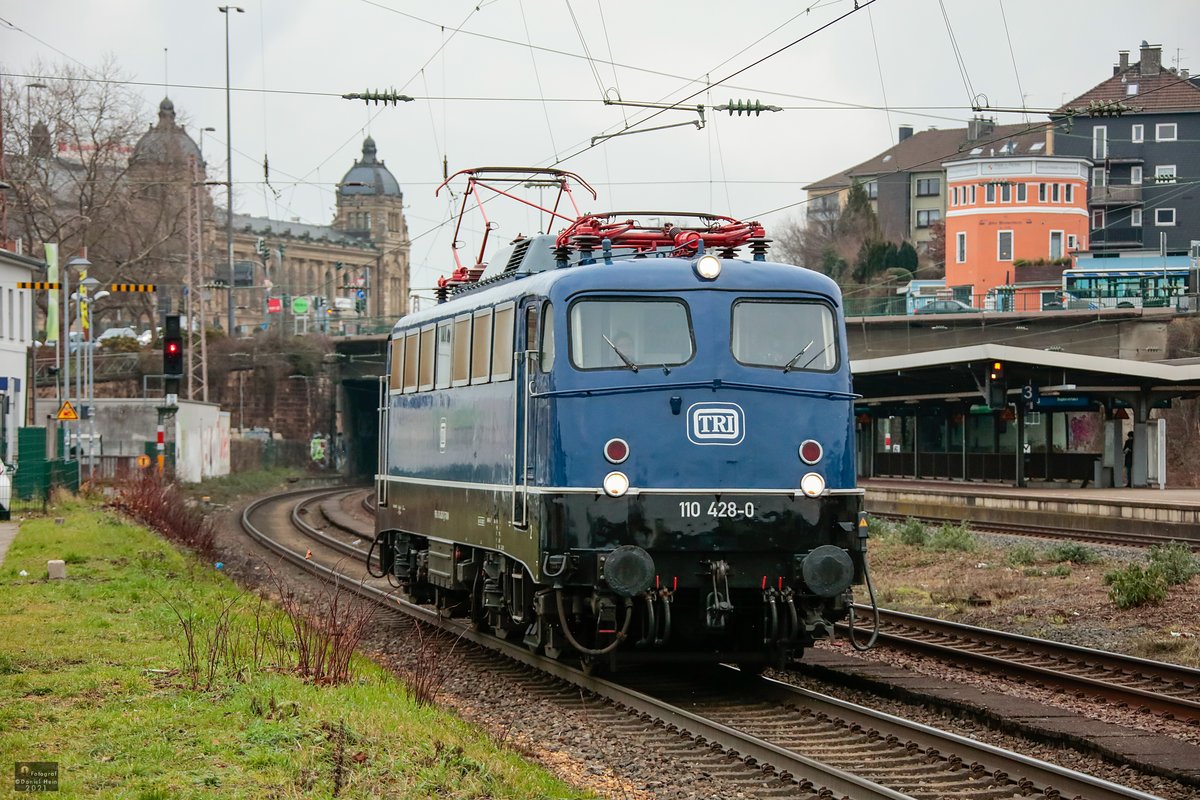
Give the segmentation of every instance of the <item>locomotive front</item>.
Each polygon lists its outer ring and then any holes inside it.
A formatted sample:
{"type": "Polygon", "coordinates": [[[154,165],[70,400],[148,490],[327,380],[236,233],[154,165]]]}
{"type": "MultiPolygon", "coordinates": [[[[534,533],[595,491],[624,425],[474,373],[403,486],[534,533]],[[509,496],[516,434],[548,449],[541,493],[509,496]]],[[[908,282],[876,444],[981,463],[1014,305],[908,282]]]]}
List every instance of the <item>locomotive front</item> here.
{"type": "Polygon", "coordinates": [[[548,290],[541,338],[523,390],[528,463],[525,512],[540,544],[535,609],[525,640],[554,654],[573,651],[588,655],[676,653],[756,664],[783,661],[831,630],[848,612],[853,587],[865,578],[866,531],[861,490],[855,487],[853,398],[839,292],[832,280],[806,269],[762,261],[701,255],[694,258],[635,258],[572,268],[548,290]]]}

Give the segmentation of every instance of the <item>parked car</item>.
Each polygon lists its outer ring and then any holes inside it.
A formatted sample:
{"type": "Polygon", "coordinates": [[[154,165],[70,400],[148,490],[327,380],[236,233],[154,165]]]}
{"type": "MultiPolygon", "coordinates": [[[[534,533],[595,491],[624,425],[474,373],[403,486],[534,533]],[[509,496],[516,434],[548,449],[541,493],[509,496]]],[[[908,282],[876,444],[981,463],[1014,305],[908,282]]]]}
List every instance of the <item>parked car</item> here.
{"type": "Polygon", "coordinates": [[[972,306],[971,306],[960,301],[959,300],[933,300],[916,309],[914,313],[919,314],[971,313],[977,313],[983,310],[972,306]]]}

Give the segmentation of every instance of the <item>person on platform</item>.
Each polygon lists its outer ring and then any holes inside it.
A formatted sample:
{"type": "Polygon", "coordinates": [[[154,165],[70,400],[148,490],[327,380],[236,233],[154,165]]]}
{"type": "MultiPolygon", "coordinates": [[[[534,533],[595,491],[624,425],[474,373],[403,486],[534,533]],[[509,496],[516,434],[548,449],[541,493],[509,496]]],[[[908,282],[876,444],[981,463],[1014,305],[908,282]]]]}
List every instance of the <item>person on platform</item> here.
{"type": "Polygon", "coordinates": [[[1126,477],[1126,487],[1131,487],[1132,483],[1132,471],[1134,447],[1134,434],[1131,430],[1127,435],[1123,448],[1126,477]]]}

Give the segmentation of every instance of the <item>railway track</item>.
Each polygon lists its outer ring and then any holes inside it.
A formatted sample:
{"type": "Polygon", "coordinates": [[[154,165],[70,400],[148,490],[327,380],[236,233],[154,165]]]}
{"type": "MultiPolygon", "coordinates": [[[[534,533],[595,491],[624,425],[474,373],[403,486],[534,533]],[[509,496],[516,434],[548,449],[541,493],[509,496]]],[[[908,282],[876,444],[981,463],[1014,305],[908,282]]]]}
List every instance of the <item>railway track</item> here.
{"type": "MultiPolygon", "coordinates": [[[[1026,680],[1064,687],[1071,691],[1097,697],[1124,707],[1131,707],[1200,725],[1200,670],[1103,651],[881,608],[879,641],[895,648],[932,654],[941,659],[983,667],[1009,677],[1018,676],[1026,680]]],[[[869,607],[857,606],[864,613],[869,613],[869,607]]]]}
{"type": "Polygon", "coordinates": [[[352,532],[320,532],[312,509],[346,492],[304,490],[261,500],[246,508],[241,523],[249,535],[284,558],[328,580],[336,580],[360,594],[505,657],[497,663],[516,663],[557,679],[568,699],[583,690],[608,702],[607,711],[623,731],[639,729],[646,738],[695,769],[715,771],[757,796],[877,798],[935,800],[942,798],[1014,798],[1034,796],[1094,798],[1147,798],[1151,795],[772,680],[743,674],[730,667],[632,676],[611,681],[532,653],[524,647],[483,634],[460,620],[447,619],[434,610],[402,601],[384,582],[365,577],[363,535],[355,545],[352,532]]]}
{"type": "Polygon", "coordinates": [[[1147,548],[1157,545],[1167,545],[1173,542],[1181,542],[1191,547],[1193,551],[1200,552],[1200,540],[1173,536],[1159,536],[1150,534],[1116,533],[1099,531],[1073,530],[1025,524],[986,522],[918,515],[903,515],[871,512],[871,518],[900,522],[910,519],[933,524],[968,524],[973,532],[1005,534],[1063,540],[1077,542],[1147,548]]]}

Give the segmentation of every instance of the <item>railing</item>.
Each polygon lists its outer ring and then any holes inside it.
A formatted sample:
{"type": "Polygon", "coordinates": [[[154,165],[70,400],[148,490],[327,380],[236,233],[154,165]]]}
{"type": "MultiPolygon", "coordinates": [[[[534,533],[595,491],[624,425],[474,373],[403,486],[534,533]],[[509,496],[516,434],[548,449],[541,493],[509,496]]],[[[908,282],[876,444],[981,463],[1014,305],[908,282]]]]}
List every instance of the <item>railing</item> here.
{"type": "Polygon", "coordinates": [[[1029,313],[1090,310],[1123,310],[1139,308],[1171,308],[1177,311],[1195,310],[1197,306],[1193,300],[1175,288],[1171,290],[1151,289],[1133,294],[1105,294],[1091,290],[1072,289],[1065,292],[1060,289],[1047,289],[1018,293],[967,295],[956,295],[954,299],[966,306],[930,314],[926,304],[946,298],[921,297],[916,300],[914,311],[906,311],[905,297],[858,298],[846,297],[846,317],[899,316],[910,316],[933,325],[940,319],[957,322],[969,321],[981,313],[1029,313]]]}
{"type": "Polygon", "coordinates": [[[1091,232],[1090,239],[1090,246],[1092,250],[1104,250],[1114,248],[1124,249],[1129,248],[1141,248],[1143,241],[1143,228],[1128,226],[1110,226],[1100,229],[1096,229],[1091,232]]]}
{"type": "Polygon", "coordinates": [[[1089,193],[1089,205],[1119,205],[1140,204],[1142,200],[1142,185],[1121,185],[1119,186],[1093,186],[1089,193]]]}

